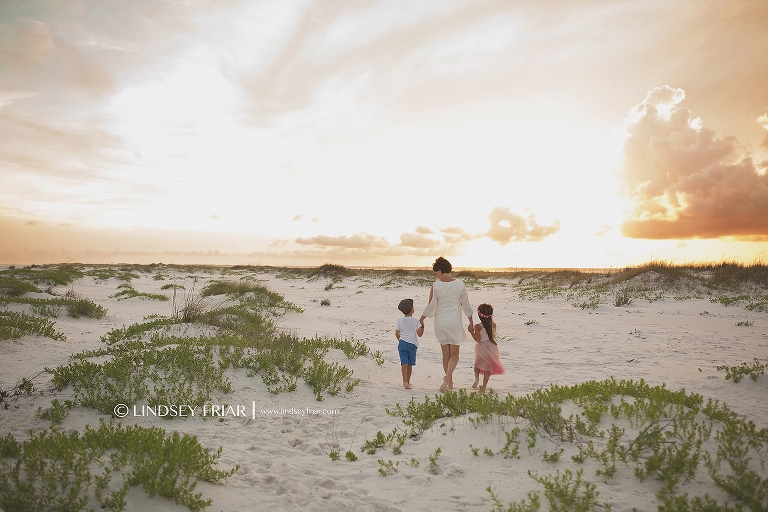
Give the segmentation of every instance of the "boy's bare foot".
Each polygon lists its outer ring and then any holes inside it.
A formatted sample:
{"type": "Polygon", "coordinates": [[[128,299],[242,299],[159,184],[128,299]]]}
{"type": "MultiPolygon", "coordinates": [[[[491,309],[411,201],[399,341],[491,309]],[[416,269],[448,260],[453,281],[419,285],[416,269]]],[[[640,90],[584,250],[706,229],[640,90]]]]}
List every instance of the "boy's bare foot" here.
{"type": "Polygon", "coordinates": [[[412,389],[412,385],[411,387],[410,383],[403,383],[404,388],[407,389],[412,389]]]}
{"type": "Polygon", "coordinates": [[[477,388],[479,381],[477,380],[475,380],[473,384],[471,386],[472,389],[477,389],[477,388]]]}

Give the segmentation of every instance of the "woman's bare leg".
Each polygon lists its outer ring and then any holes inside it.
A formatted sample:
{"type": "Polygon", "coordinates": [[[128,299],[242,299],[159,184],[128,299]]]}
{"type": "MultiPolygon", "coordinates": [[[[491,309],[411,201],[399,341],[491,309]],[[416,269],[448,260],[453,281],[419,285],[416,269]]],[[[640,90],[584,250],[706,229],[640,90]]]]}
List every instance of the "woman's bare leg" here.
{"type": "Polygon", "coordinates": [[[447,379],[448,389],[453,389],[453,373],[458,364],[459,360],[459,345],[448,345],[450,354],[448,363],[448,367],[446,373],[447,379]]]}
{"type": "Polygon", "coordinates": [[[441,344],[442,358],[444,372],[445,374],[442,385],[440,387],[439,391],[442,392],[449,388],[451,383],[448,376],[448,371],[451,355],[451,345],[445,344],[441,344]]]}
{"type": "Polygon", "coordinates": [[[441,344],[442,358],[442,362],[445,375],[446,374],[447,374],[448,367],[448,363],[450,358],[450,345],[445,344],[441,344]]]}

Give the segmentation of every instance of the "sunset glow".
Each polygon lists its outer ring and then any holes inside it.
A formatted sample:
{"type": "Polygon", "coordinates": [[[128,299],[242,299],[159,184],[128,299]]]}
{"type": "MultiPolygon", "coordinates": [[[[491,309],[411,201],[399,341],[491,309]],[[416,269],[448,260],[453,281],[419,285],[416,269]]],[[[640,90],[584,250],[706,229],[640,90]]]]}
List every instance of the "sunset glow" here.
{"type": "Polygon", "coordinates": [[[109,262],[310,265],[333,262],[357,266],[425,266],[441,253],[465,267],[619,267],[656,259],[678,262],[717,261],[765,262],[768,241],[768,5],[763,1],[521,2],[470,1],[440,2],[201,1],[184,3],[140,0],[107,5],[52,2],[5,2],[0,5],[0,264],[109,262]]]}

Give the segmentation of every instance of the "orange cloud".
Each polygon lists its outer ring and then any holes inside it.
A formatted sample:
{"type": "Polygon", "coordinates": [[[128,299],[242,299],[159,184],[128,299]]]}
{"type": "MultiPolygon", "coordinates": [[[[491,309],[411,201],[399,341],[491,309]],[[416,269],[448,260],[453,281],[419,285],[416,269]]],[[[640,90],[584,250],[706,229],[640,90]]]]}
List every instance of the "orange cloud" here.
{"type": "Polygon", "coordinates": [[[513,241],[540,241],[544,238],[555,233],[559,230],[559,221],[549,226],[542,226],[537,223],[534,215],[530,215],[526,218],[518,214],[511,212],[510,208],[498,207],[494,207],[488,216],[491,224],[489,231],[484,235],[503,245],[513,241]]]}
{"type": "MultiPolygon", "coordinates": [[[[768,114],[760,116],[757,120],[758,122],[766,131],[765,135],[764,133],[763,145],[764,147],[768,147],[768,114]]],[[[764,164],[768,164],[768,163],[764,162],[762,163],[764,164]]]]}
{"type": "Polygon", "coordinates": [[[666,86],[654,88],[630,113],[626,123],[628,134],[624,147],[624,164],[620,176],[623,192],[635,202],[629,218],[622,226],[622,233],[627,237],[652,239],[737,237],[750,238],[768,236],[768,175],[759,173],[756,166],[733,137],[718,138],[714,130],[702,128],[700,120],[692,118],[690,110],[678,106],[685,96],[684,90],[666,86]]]}

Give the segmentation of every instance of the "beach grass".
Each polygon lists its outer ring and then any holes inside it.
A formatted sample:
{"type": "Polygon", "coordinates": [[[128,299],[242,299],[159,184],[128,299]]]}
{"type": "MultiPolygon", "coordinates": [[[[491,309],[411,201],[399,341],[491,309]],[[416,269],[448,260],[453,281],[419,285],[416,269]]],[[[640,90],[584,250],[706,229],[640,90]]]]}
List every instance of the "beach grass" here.
{"type": "Polygon", "coordinates": [[[126,283],[118,286],[118,292],[111,296],[120,300],[124,300],[137,297],[143,299],[165,301],[170,300],[168,296],[160,294],[141,292],[137,291],[132,285],[126,283]]]}

